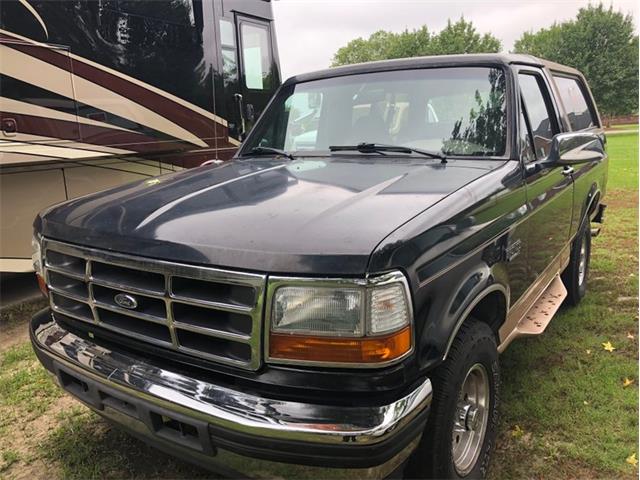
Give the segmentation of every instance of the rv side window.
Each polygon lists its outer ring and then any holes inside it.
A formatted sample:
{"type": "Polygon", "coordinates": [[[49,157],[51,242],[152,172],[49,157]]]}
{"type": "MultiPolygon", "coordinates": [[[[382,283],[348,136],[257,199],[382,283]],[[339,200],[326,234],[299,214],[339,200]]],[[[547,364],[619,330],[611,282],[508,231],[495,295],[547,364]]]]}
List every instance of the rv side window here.
{"type": "Polygon", "coordinates": [[[269,43],[269,37],[267,28],[258,25],[246,23],[241,23],[242,49],[242,54],[245,84],[248,89],[252,89],[263,90],[269,88],[271,67],[271,59],[269,43]]]}
{"type": "Polygon", "coordinates": [[[235,31],[233,23],[228,20],[222,19],[219,21],[220,29],[221,51],[222,55],[223,71],[223,79],[226,86],[237,81],[238,77],[237,62],[235,40],[235,31]]]}
{"type": "Polygon", "coordinates": [[[235,39],[234,28],[232,22],[221,18],[220,22],[220,31],[221,43],[223,47],[231,48],[235,48],[235,39]]]}

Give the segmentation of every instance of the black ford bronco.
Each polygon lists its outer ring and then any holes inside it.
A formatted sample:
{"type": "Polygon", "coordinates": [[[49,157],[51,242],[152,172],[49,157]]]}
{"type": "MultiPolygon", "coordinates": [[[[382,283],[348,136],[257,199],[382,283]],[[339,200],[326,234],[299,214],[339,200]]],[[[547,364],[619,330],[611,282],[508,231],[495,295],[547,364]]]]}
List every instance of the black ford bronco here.
{"type": "Polygon", "coordinates": [[[33,317],[30,333],[35,352],[63,389],[99,413],[160,449],[233,477],[348,478],[408,477],[483,478],[494,444],[498,414],[499,354],[517,337],[542,334],[561,304],[576,305],[586,292],[591,240],[603,218],[608,163],[601,121],[583,75],[572,69],[525,55],[462,55],[395,60],[342,67],[293,77],[282,85],[232,161],[142,181],[60,204],[40,214],[35,221],[34,264],[51,306],[33,317]]]}

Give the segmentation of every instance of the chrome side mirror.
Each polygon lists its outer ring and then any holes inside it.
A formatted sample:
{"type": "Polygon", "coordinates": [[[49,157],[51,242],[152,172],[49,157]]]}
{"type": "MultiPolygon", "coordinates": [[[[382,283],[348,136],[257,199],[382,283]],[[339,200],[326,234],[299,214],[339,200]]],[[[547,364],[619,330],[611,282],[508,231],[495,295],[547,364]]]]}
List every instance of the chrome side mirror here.
{"type": "Polygon", "coordinates": [[[584,132],[560,133],[553,138],[549,155],[545,163],[560,165],[571,165],[599,161],[605,158],[605,154],[603,141],[600,136],[594,133],[584,132]]]}

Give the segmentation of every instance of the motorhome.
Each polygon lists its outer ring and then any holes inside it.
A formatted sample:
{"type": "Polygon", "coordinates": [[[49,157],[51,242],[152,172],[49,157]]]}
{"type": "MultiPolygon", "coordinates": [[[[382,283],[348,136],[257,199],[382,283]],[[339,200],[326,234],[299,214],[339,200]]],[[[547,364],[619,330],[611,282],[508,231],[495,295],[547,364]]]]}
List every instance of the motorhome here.
{"type": "Polygon", "coordinates": [[[280,83],[279,63],[270,0],[81,0],[69,1],[1,0],[0,23],[0,271],[32,271],[30,248],[33,217],[47,206],[135,180],[230,158],[280,83]]]}

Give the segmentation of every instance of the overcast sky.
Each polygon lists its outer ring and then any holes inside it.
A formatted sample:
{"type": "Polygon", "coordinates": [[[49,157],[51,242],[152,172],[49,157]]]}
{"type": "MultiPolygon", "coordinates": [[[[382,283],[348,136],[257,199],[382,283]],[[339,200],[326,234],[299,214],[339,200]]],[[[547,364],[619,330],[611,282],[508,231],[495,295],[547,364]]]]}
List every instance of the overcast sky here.
{"type": "MultiPolygon", "coordinates": [[[[372,33],[381,29],[395,32],[427,25],[430,31],[439,31],[446,25],[447,19],[456,20],[462,15],[473,23],[480,33],[490,32],[502,41],[503,51],[509,51],[522,32],[548,26],[555,22],[574,18],[579,8],[589,4],[589,0],[495,0],[491,1],[419,0],[272,0],[283,80],[296,74],[328,67],[335,51],[357,37],[367,37],[372,33]]],[[[638,32],[639,9],[637,0],[604,0],[605,5],[613,4],[614,9],[632,14],[638,32]]]]}

